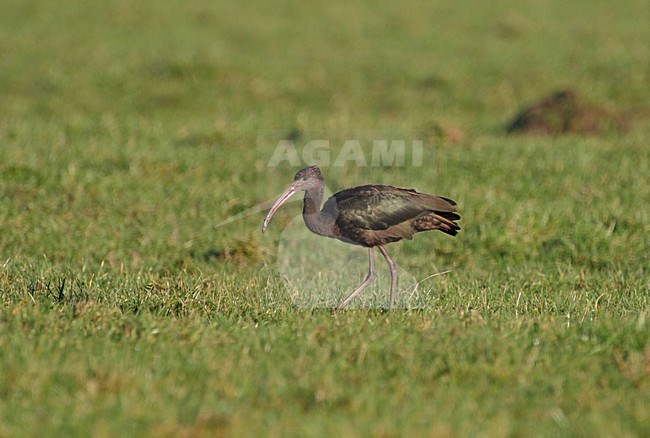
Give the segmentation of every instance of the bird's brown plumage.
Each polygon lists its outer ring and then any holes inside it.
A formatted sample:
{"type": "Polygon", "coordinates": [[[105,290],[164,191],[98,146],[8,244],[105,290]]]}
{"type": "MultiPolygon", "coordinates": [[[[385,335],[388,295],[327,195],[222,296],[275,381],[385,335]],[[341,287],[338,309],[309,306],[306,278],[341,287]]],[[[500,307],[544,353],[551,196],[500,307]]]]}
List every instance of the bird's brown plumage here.
{"type": "Polygon", "coordinates": [[[416,190],[383,185],[367,185],[344,190],[335,194],[326,201],[321,212],[333,219],[337,229],[338,239],[364,246],[370,247],[398,241],[402,239],[411,239],[416,232],[431,230],[438,230],[455,236],[460,228],[455,222],[461,218],[455,212],[456,206],[455,202],[447,198],[417,192],[416,190]]]}

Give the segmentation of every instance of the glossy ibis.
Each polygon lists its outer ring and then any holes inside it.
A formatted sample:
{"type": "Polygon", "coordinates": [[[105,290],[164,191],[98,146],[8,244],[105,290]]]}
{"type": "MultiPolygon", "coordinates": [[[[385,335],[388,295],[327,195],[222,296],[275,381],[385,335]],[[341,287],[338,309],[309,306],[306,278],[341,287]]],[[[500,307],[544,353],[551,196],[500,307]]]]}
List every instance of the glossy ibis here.
{"type": "Polygon", "coordinates": [[[295,176],[294,181],[279,197],[271,208],[262,225],[262,231],[265,231],[271,218],[281,205],[297,192],[305,191],[303,210],[303,217],[308,229],[316,234],[368,248],[369,260],[369,271],[363,282],[333,310],[336,311],[344,307],[374,280],[376,273],[374,261],[373,248],[377,247],[389,265],[391,282],[389,309],[393,308],[396,290],[397,272],[395,263],[389,256],[383,245],[405,239],[411,239],[414,234],[421,231],[439,230],[454,237],[461,228],[454,222],[461,218],[456,212],[456,203],[450,199],[418,192],[414,190],[384,185],[366,185],[343,190],[330,197],[320,210],[324,191],[324,181],[318,166],[310,166],[299,171],[295,176]]]}

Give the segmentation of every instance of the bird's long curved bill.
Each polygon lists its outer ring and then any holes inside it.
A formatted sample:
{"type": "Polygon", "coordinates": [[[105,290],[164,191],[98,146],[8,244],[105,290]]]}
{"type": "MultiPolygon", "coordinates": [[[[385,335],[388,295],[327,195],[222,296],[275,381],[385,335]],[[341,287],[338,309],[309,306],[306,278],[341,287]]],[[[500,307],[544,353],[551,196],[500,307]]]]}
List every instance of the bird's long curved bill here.
{"type": "Polygon", "coordinates": [[[286,201],[294,194],[298,191],[297,187],[293,184],[292,184],[282,193],[272,207],[264,220],[262,227],[262,232],[266,232],[265,231],[273,215],[285,201],[286,201]]]}

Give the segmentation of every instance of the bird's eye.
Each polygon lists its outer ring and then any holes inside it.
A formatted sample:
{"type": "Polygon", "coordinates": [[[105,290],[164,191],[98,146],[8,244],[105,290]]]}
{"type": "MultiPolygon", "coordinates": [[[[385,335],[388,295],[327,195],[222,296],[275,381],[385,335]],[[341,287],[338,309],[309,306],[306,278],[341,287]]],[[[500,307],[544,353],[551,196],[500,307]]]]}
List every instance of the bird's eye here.
{"type": "Polygon", "coordinates": [[[303,181],[307,181],[308,178],[307,177],[303,177],[302,179],[303,181]]]}

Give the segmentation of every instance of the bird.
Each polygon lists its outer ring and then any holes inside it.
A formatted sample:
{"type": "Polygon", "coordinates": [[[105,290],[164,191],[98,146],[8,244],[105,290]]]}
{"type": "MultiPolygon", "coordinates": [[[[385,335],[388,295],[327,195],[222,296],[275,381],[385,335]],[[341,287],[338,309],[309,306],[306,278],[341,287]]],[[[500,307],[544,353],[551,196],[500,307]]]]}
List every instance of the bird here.
{"type": "Polygon", "coordinates": [[[334,313],[344,308],[374,280],[377,274],[373,251],[376,247],[385,259],[389,267],[391,279],[389,310],[392,311],[395,301],[397,282],[397,266],[385,250],[385,245],[405,239],[412,239],[414,233],[431,230],[438,230],[450,236],[456,236],[461,229],[456,221],[460,220],[456,202],[449,198],[422,193],[415,190],[388,185],[364,185],[342,190],[329,197],[321,209],[324,193],[324,179],[318,166],[309,166],[297,172],[292,183],[280,195],[270,209],[262,224],[262,232],[265,232],[273,215],[289,198],[301,191],[305,191],[302,215],[307,228],[317,235],[336,239],[351,244],[367,248],[369,262],[368,273],[362,283],[334,308],[334,313]]]}

